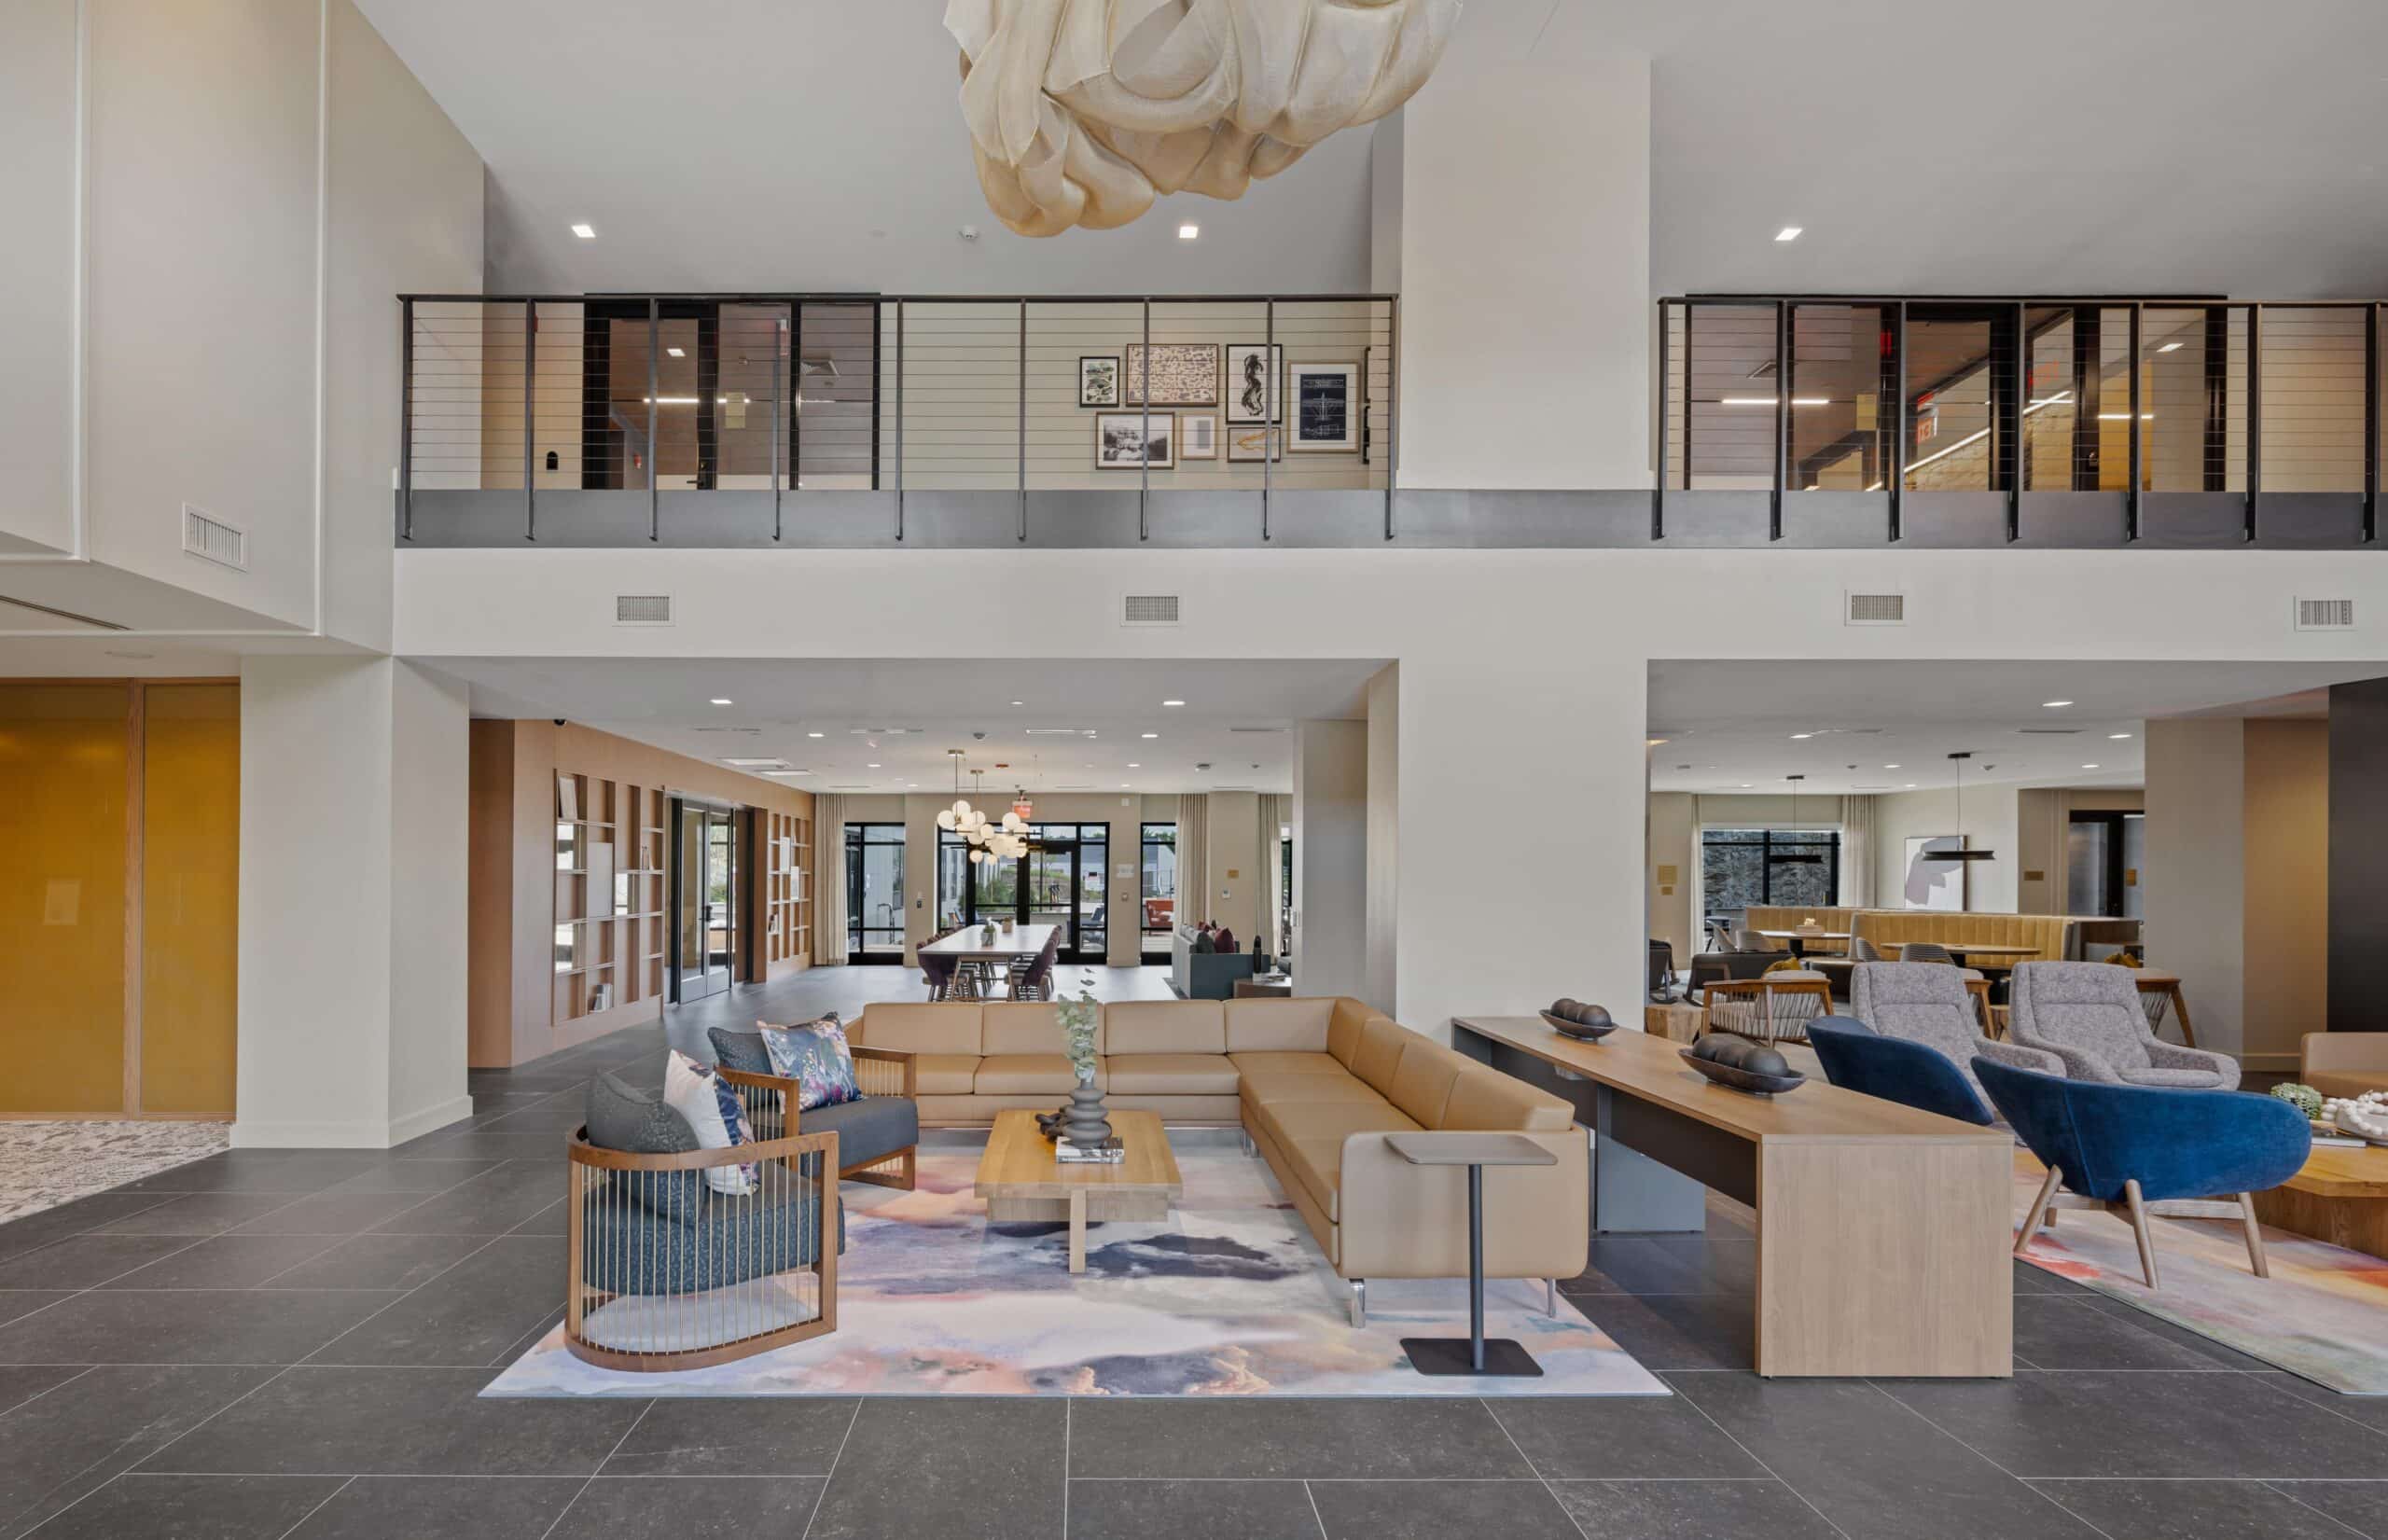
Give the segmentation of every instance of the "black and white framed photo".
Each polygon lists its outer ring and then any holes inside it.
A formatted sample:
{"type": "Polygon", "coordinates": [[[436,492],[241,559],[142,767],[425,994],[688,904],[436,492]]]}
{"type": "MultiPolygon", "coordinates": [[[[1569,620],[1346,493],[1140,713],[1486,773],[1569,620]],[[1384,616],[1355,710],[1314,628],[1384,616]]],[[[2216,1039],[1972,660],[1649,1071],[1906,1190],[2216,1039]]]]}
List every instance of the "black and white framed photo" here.
{"type": "Polygon", "coordinates": [[[1288,388],[1293,400],[1290,448],[1296,451],[1326,452],[1356,452],[1359,448],[1360,395],[1357,365],[1295,363],[1288,371],[1288,388]]]}
{"type": "Polygon", "coordinates": [[[1284,348],[1282,344],[1231,343],[1228,345],[1226,419],[1229,424],[1280,421],[1282,416],[1280,390],[1284,373],[1284,348]]]}
{"type": "Polygon", "coordinates": [[[1283,426],[1255,423],[1251,424],[1230,424],[1227,429],[1227,459],[1231,463],[1258,463],[1264,461],[1282,461],[1284,450],[1283,426]]]}
{"type": "MultiPolygon", "coordinates": [[[[1219,346],[1215,343],[1154,343],[1150,348],[1153,385],[1150,404],[1158,406],[1215,406],[1219,399],[1219,346]]],[[[1121,405],[1143,405],[1145,400],[1146,345],[1141,341],[1126,343],[1121,405]]]]}
{"type": "Polygon", "coordinates": [[[1117,355],[1082,355],[1079,360],[1079,406],[1083,408],[1116,408],[1122,404],[1120,378],[1122,363],[1117,355]]]}
{"type": "Polygon", "coordinates": [[[1110,469],[1135,469],[1145,465],[1156,470],[1174,468],[1175,413],[1168,412],[1124,411],[1101,413],[1096,419],[1096,467],[1110,469]]]}
{"type": "Polygon", "coordinates": [[[1175,447],[1180,458],[1187,460],[1215,460],[1218,456],[1218,418],[1209,413],[1180,414],[1177,428],[1178,442],[1175,447]]]}

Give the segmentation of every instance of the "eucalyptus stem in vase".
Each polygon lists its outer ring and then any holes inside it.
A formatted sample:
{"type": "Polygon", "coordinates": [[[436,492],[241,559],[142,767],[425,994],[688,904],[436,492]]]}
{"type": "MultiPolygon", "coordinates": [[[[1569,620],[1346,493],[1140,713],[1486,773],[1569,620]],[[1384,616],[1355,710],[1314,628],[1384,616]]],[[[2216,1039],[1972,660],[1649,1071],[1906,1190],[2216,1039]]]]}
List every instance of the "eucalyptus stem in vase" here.
{"type": "Polygon", "coordinates": [[[1101,1005],[1092,992],[1092,974],[1084,972],[1079,978],[1077,995],[1059,997],[1055,1009],[1064,1035],[1066,1052],[1078,1081],[1071,1095],[1071,1103],[1061,1131],[1071,1144],[1083,1147],[1100,1145],[1113,1134],[1105,1114],[1103,1093],[1093,1085],[1098,1065],[1096,1042],[1101,1005]]]}

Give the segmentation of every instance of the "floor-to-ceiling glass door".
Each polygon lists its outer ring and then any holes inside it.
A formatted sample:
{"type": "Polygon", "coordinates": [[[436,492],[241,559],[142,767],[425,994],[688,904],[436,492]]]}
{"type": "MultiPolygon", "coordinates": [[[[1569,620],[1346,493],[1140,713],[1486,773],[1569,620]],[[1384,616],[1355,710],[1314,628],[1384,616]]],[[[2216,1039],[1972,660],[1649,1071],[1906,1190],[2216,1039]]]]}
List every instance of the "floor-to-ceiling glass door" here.
{"type": "Polygon", "coordinates": [[[904,882],[905,826],[899,823],[850,823],[845,825],[849,963],[901,964],[905,948],[906,923],[904,882]]]}
{"type": "Polygon", "coordinates": [[[674,822],[673,998],[683,1003],[728,991],[735,978],[739,926],[738,815],[736,810],[681,800],[674,822]]]}
{"type": "Polygon", "coordinates": [[[940,833],[938,910],[944,923],[961,923],[1009,918],[1020,923],[1055,924],[1063,930],[1057,956],[1065,961],[1101,963],[1108,952],[1108,825],[1098,823],[1038,823],[1030,825],[1028,854],[1013,860],[970,862],[967,842],[952,833],[940,833]]]}

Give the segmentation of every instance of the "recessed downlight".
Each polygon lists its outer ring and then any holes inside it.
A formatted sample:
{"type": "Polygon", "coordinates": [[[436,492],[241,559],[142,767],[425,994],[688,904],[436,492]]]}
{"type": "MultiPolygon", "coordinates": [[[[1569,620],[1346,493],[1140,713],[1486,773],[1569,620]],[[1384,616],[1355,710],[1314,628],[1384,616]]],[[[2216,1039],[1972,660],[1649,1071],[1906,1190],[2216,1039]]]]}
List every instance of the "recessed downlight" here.
{"type": "Polygon", "coordinates": [[[1200,236],[1200,225],[1186,222],[1178,227],[1178,238],[1182,241],[1194,241],[1200,236]]]}
{"type": "Polygon", "coordinates": [[[573,234],[583,240],[594,240],[597,234],[591,225],[585,223],[575,223],[570,227],[573,234]]]}
{"type": "Polygon", "coordinates": [[[1159,735],[1156,732],[1144,732],[1140,736],[1145,740],[1156,740],[1159,735]]]}
{"type": "Polygon", "coordinates": [[[666,348],[667,355],[675,358],[686,357],[685,349],[675,346],[671,346],[666,348]]]}
{"type": "Polygon", "coordinates": [[[1803,232],[1803,228],[1797,226],[1785,226],[1780,229],[1774,239],[1777,243],[1784,243],[1797,240],[1803,232]]]}
{"type": "Polygon", "coordinates": [[[1897,770],[1903,768],[1900,764],[1895,763],[1882,765],[1882,768],[1886,770],[1897,770]]]}
{"type": "Polygon", "coordinates": [[[1794,741],[1802,741],[1812,739],[1815,734],[1812,732],[1799,732],[1789,735],[1794,741]]]}
{"type": "Polygon", "coordinates": [[[710,698],[710,703],[716,707],[726,707],[734,704],[733,701],[728,698],[710,698]]]}
{"type": "Polygon", "coordinates": [[[2052,700],[2042,702],[2042,706],[2046,709],[2060,709],[2073,706],[2076,702],[2071,700],[2052,700]]]}
{"type": "Polygon", "coordinates": [[[2086,770],[2095,770],[2102,767],[2096,763],[2085,763],[2080,768],[2086,770]]]}
{"type": "Polygon", "coordinates": [[[1010,701],[1010,705],[1014,707],[1020,707],[1024,706],[1024,701],[1020,700],[1014,700],[1010,701]]]}
{"type": "Polygon", "coordinates": [[[1169,708],[1183,707],[1186,703],[1183,700],[1171,699],[1161,701],[1162,707],[1169,708]]]}
{"type": "Polygon", "coordinates": [[[2184,346],[2183,341],[2175,340],[2164,344],[2157,350],[2159,354],[2167,354],[2178,350],[2184,346]]]}
{"type": "Polygon", "coordinates": [[[807,737],[813,739],[820,739],[825,737],[824,733],[820,731],[808,731],[807,737]]]}
{"type": "Polygon", "coordinates": [[[2126,732],[2119,732],[2107,735],[2111,741],[2120,741],[2131,739],[2132,734],[2126,732]]]}
{"type": "Polygon", "coordinates": [[[878,762],[870,762],[867,764],[867,768],[876,770],[883,767],[878,762]]]}

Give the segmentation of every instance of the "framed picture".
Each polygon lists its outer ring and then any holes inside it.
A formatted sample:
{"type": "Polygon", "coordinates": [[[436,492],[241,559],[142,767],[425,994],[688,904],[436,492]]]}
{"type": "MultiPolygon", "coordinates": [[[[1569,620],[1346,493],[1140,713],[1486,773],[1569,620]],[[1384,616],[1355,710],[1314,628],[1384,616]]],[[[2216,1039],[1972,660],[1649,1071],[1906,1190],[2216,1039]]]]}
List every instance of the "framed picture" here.
{"type": "Polygon", "coordinates": [[[1288,373],[1288,387],[1293,402],[1290,448],[1297,451],[1327,452],[1355,452],[1359,447],[1359,370],[1356,365],[1293,363],[1288,373]]]}
{"type": "Polygon", "coordinates": [[[1083,408],[1116,408],[1121,404],[1120,384],[1120,359],[1111,355],[1082,355],[1079,360],[1079,405],[1083,408]]]}
{"type": "MultiPolygon", "coordinates": [[[[1219,399],[1219,347],[1215,344],[1159,343],[1151,345],[1152,404],[1158,406],[1214,406],[1219,399]]],[[[1126,345],[1123,404],[1144,405],[1146,375],[1145,343],[1132,342],[1126,345]]]]}
{"type": "Polygon", "coordinates": [[[1901,900],[1907,909],[1961,912],[1965,908],[1966,862],[1937,858],[1965,848],[1962,835],[1933,837],[1908,837],[1905,842],[1906,861],[1901,900]]]}
{"type": "Polygon", "coordinates": [[[1179,444],[1175,447],[1181,458],[1188,460],[1213,460],[1218,457],[1217,437],[1218,420],[1215,414],[1180,414],[1178,425],[1179,444]]]}
{"type": "Polygon", "coordinates": [[[1228,460],[1231,463],[1242,462],[1282,461],[1284,451],[1283,428],[1256,423],[1229,426],[1227,430],[1228,460]]]}
{"type": "Polygon", "coordinates": [[[1282,412],[1280,391],[1284,371],[1284,348],[1282,344],[1231,343],[1227,347],[1227,383],[1226,420],[1229,424],[1280,421],[1282,412]]]}
{"type": "Polygon", "coordinates": [[[1132,469],[1144,466],[1158,469],[1174,468],[1175,413],[1161,411],[1146,412],[1104,412],[1096,418],[1096,468],[1132,469]]]}

